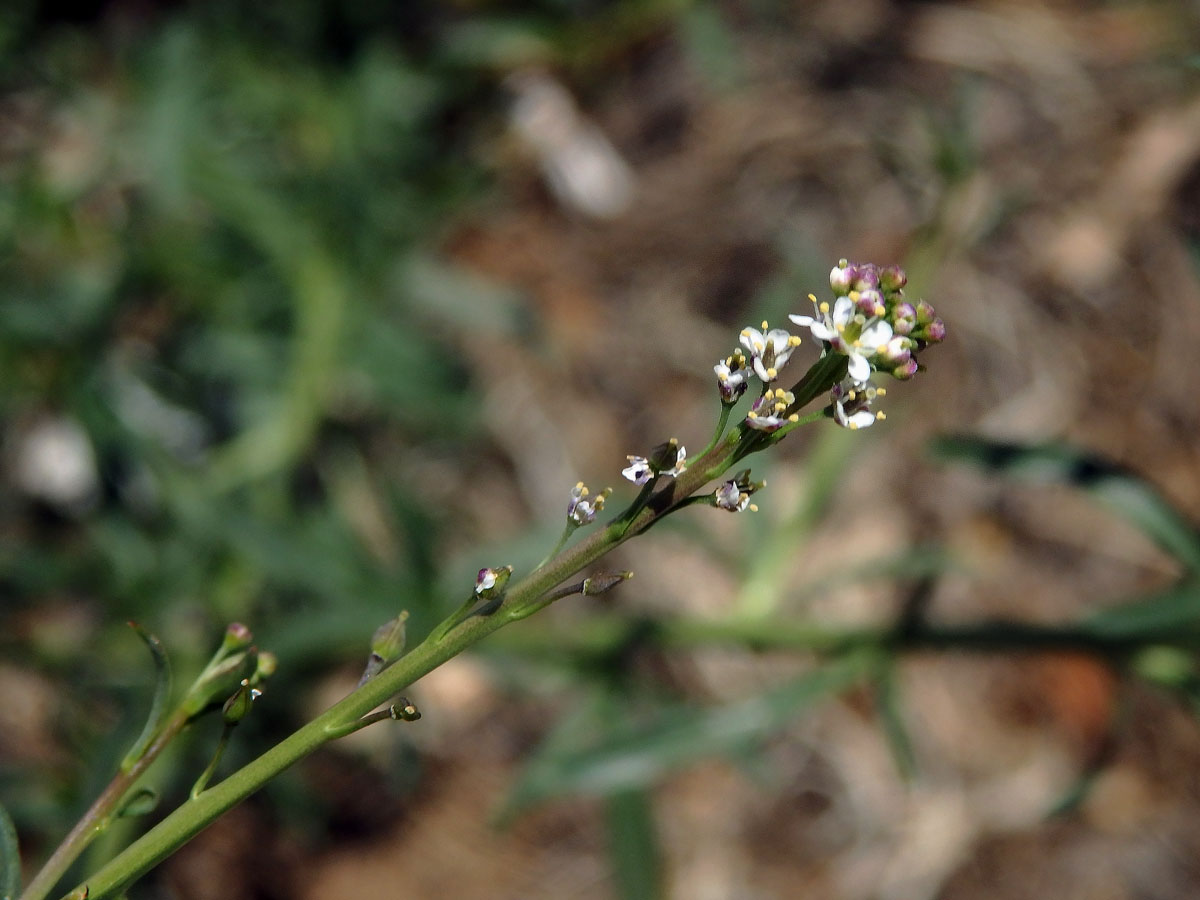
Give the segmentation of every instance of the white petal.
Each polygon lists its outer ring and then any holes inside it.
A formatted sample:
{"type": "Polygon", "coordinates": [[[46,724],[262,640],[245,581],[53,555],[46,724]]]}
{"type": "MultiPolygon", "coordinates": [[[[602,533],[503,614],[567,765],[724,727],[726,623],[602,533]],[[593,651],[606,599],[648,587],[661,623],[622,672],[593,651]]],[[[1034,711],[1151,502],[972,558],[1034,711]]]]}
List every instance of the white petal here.
{"type": "Polygon", "coordinates": [[[861,344],[871,355],[880,347],[887,344],[892,339],[892,327],[887,321],[878,320],[863,330],[859,340],[861,344]]]}
{"type": "Polygon", "coordinates": [[[862,355],[855,352],[847,354],[849,362],[847,371],[851,379],[860,384],[865,382],[869,379],[871,372],[871,367],[867,359],[862,355]]]}
{"type": "Polygon", "coordinates": [[[789,319],[796,324],[806,327],[812,326],[817,320],[810,316],[790,314],[789,319]]]}

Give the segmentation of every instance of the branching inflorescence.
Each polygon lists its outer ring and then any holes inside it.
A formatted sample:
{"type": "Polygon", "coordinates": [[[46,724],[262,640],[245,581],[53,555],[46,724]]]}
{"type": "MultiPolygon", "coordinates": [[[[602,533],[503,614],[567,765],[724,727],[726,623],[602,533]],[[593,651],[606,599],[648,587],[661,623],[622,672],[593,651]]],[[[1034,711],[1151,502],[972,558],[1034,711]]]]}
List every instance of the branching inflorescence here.
{"type": "MultiPolygon", "coordinates": [[[[376,630],[361,681],[347,697],[223,780],[210,786],[231,728],[249,711],[259,677],[244,658],[249,632],[234,625],[207,676],[185,698],[183,712],[160,726],[152,715],[153,752],[135,747],[136,767],[118,776],[23,894],[23,900],[42,900],[102,824],[123,804],[136,776],[164,744],[205,708],[222,708],[225,731],[213,760],[183,805],[78,886],[71,896],[112,897],[210,823],[291,764],[326,743],[382,720],[416,721],[422,714],[398,692],[502,626],[526,617],[567,596],[604,594],[630,577],[630,572],[600,572],[572,581],[577,574],[669,514],[696,503],[734,512],[757,509],[749,499],[765,485],[752,479],[750,468],[734,468],[746,457],[774,445],[798,426],[827,418],[848,429],[863,429],[885,418],[874,406],[886,391],[871,382],[877,372],[905,381],[921,370],[917,354],[944,338],[945,326],[928,303],[904,300],[905,275],[902,268],[842,261],[831,272],[832,301],[812,300],[812,315],[790,315],[791,321],[807,330],[822,352],[801,378],[785,388],[784,372],[802,344],[801,337],[779,328],[744,328],[737,349],[714,367],[721,407],[714,435],[705,449],[692,458],[674,437],[643,455],[629,455],[621,474],[641,490],[624,510],[572,546],[574,532],[594,525],[612,493],[609,487],[594,495],[582,481],[569,490],[563,535],[544,560],[519,578],[511,565],[481,568],[459,607],[414,647],[407,649],[406,612],[376,630]],[[730,428],[731,414],[756,381],[760,386],[742,420],[730,428]],[[804,415],[802,410],[824,396],[828,402],[804,415]]],[[[260,671],[264,661],[274,664],[269,654],[256,654],[260,671]]]]}

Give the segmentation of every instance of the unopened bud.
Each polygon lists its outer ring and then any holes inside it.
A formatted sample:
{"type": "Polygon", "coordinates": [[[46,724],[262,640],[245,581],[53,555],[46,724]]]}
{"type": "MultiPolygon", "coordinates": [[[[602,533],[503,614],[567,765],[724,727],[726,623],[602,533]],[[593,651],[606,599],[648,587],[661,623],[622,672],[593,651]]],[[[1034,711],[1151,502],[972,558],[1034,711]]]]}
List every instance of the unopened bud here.
{"type": "Polygon", "coordinates": [[[478,571],[475,592],[481,599],[492,599],[501,595],[513,572],[513,567],[509,565],[497,569],[485,568],[478,571]]]}
{"type": "Polygon", "coordinates": [[[226,630],[222,643],[221,650],[222,655],[248,647],[253,641],[253,635],[249,628],[243,624],[235,622],[229,625],[226,630]]]}
{"type": "Polygon", "coordinates": [[[686,467],[686,448],[680,444],[676,437],[653,448],[648,459],[653,472],[669,475],[675,477],[682,473],[686,467]]]}
{"type": "Polygon", "coordinates": [[[583,581],[581,593],[586,596],[603,594],[622,582],[633,577],[633,572],[628,571],[619,573],[604,573],[592,576],[583,581]]]}
{"type": "Polygon", "coordinates": [[[886,292],[895,292],[900,290],[907,284],[907,277],[905,272],[899,265],[891,264],[880,269],[879,274],[880,287],[886,292]]]}
{"type": "Polygon", "coordinates": [[[371,644],[371,654],[377,657],[385,664],[395,660],[403,653],[406,642],[406,622],[409,617],[408,611],[402,611],[399,615],[379,627],[374,633],[371,644]]]}
{"type": "Polygon", "coordinates": [[[848,294],[853,282],[854,274],[847,260],[841,259],[837,267],[832,270],[830,274],[830,285],[833,291],[836,296],[844,296],[848,294]]]}
{"type": "Polygon", "coordinates": [[[255,671],[250,680],[252,686],[256,686],[268,679],[274,674],[278,666],[278,659],[275,654],[268,651],[262,651],[257,654],[255,671]]]}
{"type": "Polygon", "coordinates": [[[225,724],[230,726],[238,724],[249,711],[254,700],[262,693],[251,686],[249,679],[242,679],[236,692],[226,700],[222,708],[222,717],[225,724]]]}
{"type": "Polygon", "coordinates": [[[235,691],[242,679],[248,679],[255,673],[257,666],[257,650],[251,647],[245,650],[235,653],[206,668],[189,689],[181,704],[182,709],[191,717],[198,715],[235,691]]]}

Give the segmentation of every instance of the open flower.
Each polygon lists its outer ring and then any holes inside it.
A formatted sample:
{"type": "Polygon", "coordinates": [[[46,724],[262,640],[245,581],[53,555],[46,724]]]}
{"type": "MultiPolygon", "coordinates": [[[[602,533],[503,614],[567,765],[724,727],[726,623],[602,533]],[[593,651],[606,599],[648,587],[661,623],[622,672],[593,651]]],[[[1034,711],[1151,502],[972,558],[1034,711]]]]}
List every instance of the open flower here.
{"type": "Polygon", "coordinates": [[[749,380],[749,371],[746,358],[740,349],[713,367],[717,378],[722,401],[725,405],[734,403],[743,395],[747,388],[749,380]]]}
{"type": "Polygon", "coordinates": [[[746,424],[753,429],[768,432],[773,432],[792,422],[798,421],[798,415],[794,413],[788,415],[786,411],[796,399],[791,392],[780,389],[769,390],[756,400],[747,415],[746,424]]]}
{"type": "Polygon", "coordinates": [[[750,495],[765,486],[765,482],[753,482],[749,480],[750,470],[746,469],[736,474],[734,478],[723,483],[713,494],[713,504],[719,508],[732,512],[741,512],[748,508],[752,511],[757,511],[757,506],[749,502],[750,495]]]}
{"type": "Polygon", "coordinates": [[[809,328],[814,338],[828,343],[834,350],[848,357],[848,374],[855,382],[864,383],[869,379],[872,370],[870,359],[887,346],[893,335],[891,324],[879,316],[867,317],[850,296],[838,297],[831,308],[827,302],[818,302],[810,295],[814,308],[814,316],[792,315],[788,317],[795,323],[809,328]]]}
{"type": "Polygon", "coordinates": [[[751,365],[758,376],[765,384],[774,381],[796,348],[801,342],[799,337],[791,335],[784,329],[767,329],[767,322],[763,321],[762,331],[749,327],[742,330],[739,341],[751,354],[751,365]]]}
{"type": "Polygon", "coordinates": [[[598,513],[604,508],[605,502],[610,491],[606,489],[594,497],[589,497],[589,490],[583,482],[578,482],[571,492],[567,512],[568,519],[576,525],[587,525],[594,521],[598,513]]]}
{"type": "Polygon", "coordinates": [[[856,430],[868,427],[876,421],[886,418],[885,413],[872,411],[871,406],[874,400],[886,394],[886,390],[869,384],[857,383],[848,378],[832,388],[831,394],[834,418],[839,425],[850,430],[856,430]]]}
{"type": "Polygon", "coordinates": [[[630,465],[621,471],[622,476],[634,483],[638,485],[643,485],[649,481],[653,475],[649,460],[644,457],[631,455],[626,457],[630,465]]]}

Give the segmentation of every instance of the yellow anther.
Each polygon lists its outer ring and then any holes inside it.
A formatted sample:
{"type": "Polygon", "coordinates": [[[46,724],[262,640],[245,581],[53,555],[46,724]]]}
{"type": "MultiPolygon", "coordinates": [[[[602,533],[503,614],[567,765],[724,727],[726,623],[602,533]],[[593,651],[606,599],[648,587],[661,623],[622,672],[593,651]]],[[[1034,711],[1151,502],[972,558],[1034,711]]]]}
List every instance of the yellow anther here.
{"type": "Polygon", "coordinates": [[[794,413],[788,417],[788,420],[793,423],[798,422],[799,418],[798,414],[794,413]]]}
{"type": "Polygon", "coordinates": [[[815,304],[817,303],[817,300],[814,294],[810,293],[807,295],[809,300],[815,304]]]}
{"type": "Polygon", "coordinates": [[[877,396],[885,396],[887,392],[886,388],[882,387],[878,387],[876,391],[877,396]]]}
{"type": "Polygon", "coordinates": [[[582,481],[579,481],[575,487],[575,490],[580,492],[581,496],[587,496],[588,490],[582,481]]]}
{"type": "Polygon", "coordinates": [[[830,308],[827,301],[822,301],[819,306],[819,311],[824,315],[828,314],[830,308]]]}
{"type": "Polygon", "coordinates": [[[767,369],[767,372],[769,379],[773,379],[777,377],[778,373],[776,369],[772,367],[767,369]]]}
{"type": "Polygon", "coordinates": [[[799,346],[802,342],[800,337],[796,336],[790,336],[788,342],[790,346],[794,347],[799,346]]]}
{"type": "Polygon", "coordinates": [[[764,331],[768,330],[768,324],[767,320],[763,320],[761,324],[761,329],[764,331]]]}
{"type": "Polygon", "coordinates": [[[753,512],[757,512],[760,508],[755,504],[749,504],[747,509],[753,512]]]}
{"type": "Polygon", "coordinates": [[[881,421],[886,419],[886,413],[881,411],[876,414],[876,418],[881,421]]]}

